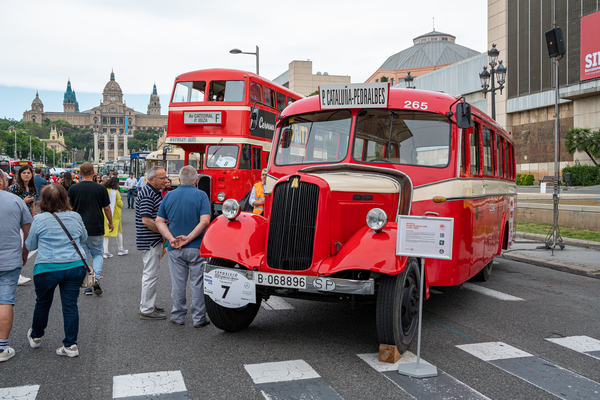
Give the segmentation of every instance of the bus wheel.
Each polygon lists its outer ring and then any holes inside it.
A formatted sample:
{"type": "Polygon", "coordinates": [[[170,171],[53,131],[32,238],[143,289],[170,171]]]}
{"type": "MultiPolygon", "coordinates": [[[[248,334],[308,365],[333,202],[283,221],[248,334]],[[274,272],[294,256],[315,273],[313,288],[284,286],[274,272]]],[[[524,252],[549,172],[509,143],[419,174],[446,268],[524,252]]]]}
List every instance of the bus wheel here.
{"type": "Polygon", "coordinates": [[[395,344],[400,352],[404,352],[410,347],[418,325],[418,317],[420,278],[418,263],[416,259],[410,258],[404,271],[396,276],[385,275],[380,280],[377,298],[376,315],[378,336],[380,344],[395,344]]]}
{"type": "MultiPolygon", "coordinates": [[[[262,294],[256,293],[256,303],[250,303],[243,307],[239,308],[229,308],[221,306],[213,301],[209,296],[205,295],[205,303],[207,312],[212,323],[218,328],[228,332],[235,332],[240,331],[248,327],[254,320],[260,308],[262,300],[262,294]]],[[[214,258],[209,260],[209,264],[232,267],[236,264],[228,260],[214,258]]]]}
{"type": "Polygon", "coordinates": [[[493,260],[492,259],[475,277],[476,279],[480,281],[485,282],[490,278],[492,271],[493,260]]]}

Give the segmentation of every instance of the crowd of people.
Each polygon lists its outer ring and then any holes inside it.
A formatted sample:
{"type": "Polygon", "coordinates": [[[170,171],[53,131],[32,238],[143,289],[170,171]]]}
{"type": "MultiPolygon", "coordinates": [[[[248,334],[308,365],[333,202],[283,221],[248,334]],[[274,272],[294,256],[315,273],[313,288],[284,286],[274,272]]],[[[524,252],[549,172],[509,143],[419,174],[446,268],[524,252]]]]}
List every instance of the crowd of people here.
{"type": "MultiPolygon", "coordinates": [[[[55,290],[59,287],[64,327],[64,340],[56,352],[60,356],[75,357],[79,355],[77,341],[79,322],[78,302],[80,287],[86,272],[84,259],[92,267],[96,277],[96,285],[84,290],[84,294],[100,296],[105,292],[100,286],[104,259],[113,257],[109,250],[110,237],[116,237],[119,257],[130,253],[123,247],[122,200],[118,179],[112,171],[106,176],[95,174],[92,164],[84,162],[76,178],[67,171],[55,179],[43,177],[40,169],[33,170],[29,165],[19,169],[14,184],[9,186],[6,175],[0,171],[0,214],[4,216],[6,237],[0,244],[0,362],[13,358],[15,351],[7,344],[13,321],[13,310],[17,287],[32,280],[20,275],[30,252],[37,250],[33,271],[33,281],[36,297],[31,327],[26,334],[31,348],[41,347],[55,290]]],[[[168,318],[165,310],[156,304],[160,264],[164,246],[168,251],[168,261],[172,284],[170,322],[184,326],[187,312],[186,293],[189,278],[192,300],[189,306],[193,327],[200,328],[209,324],[204,303],[202,258],[199,251],[203,235],[210,222],[210,205],[208,197],[204,192],[196,189],[198,174],[192,166],[185,166],[179,172],[180,186],[174,191],[163,167],[155,167],[146,172],[147,185],[143,185],[131,175],[125,182],[128,208],[135,209],[136,233],[136,244],[141,256],[141,296],[139,310],[140,318],[146,320],[159,320],[168,318]]]]}

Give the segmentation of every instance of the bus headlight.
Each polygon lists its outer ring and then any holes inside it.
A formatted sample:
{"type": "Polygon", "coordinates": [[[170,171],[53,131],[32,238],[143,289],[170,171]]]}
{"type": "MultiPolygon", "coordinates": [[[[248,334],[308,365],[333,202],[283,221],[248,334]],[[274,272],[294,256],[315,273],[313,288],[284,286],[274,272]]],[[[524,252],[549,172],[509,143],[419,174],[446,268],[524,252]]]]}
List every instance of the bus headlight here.
{"type": "Polygon", "coordinates": [[[380,230],[386,225],[388,221],[388,217],[386,213],[382,209],[378,208],[372,208],[368,213],[366,218],[366,222],[369,227],[370,228],[376,231],[380,230]]]}
{"type": "Polygon", "coordinates": [[[217,195],[218,202],[219,201],[224,201],[226,197],[224,193],[223,192],[219,192],[217,195]]]}
{"type": "Polygon", "coordinates": [[[228,199],[223,203],[222,210],[223,215],[230,220],[234,220],[240,213],[241,212],[241,208],[238,202],[234,199],[228,199]]]}

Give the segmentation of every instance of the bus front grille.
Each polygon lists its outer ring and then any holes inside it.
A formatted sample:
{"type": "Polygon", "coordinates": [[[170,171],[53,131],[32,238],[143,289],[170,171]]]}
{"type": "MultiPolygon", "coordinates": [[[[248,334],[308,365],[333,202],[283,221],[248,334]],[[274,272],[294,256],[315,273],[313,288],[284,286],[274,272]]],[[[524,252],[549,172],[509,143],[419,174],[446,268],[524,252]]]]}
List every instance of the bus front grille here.
{"type": "Polygon", "coordinates": [[[275,186],[270,221],[267,254],[267,263],[270,268],[285,270],[305,270],[310,268],[312,261],[319,192],[319,187],[314,184],[300,182],[299,177],[292,177],[289,181],[281,183],[275,186]]]}

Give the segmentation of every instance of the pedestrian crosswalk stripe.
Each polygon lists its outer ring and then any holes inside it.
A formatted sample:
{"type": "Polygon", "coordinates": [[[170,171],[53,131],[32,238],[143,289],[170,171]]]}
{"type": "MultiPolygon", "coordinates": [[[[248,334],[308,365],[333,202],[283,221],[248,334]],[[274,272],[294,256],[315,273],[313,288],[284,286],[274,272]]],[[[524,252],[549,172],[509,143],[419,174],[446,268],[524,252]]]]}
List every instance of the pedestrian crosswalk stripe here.
{"type": "Polygon", "coordinates": [[[335,390],[330,386],[328,382],[317,373],[308,363],[303,360],[292,360],[288,361],[243,365],[254,382],[256,387],[267,400],[275,399],[279,400],[292,399],[300,399],[343,400],[335,390]]]}
{"type": "Polygon", "coordinates": [[[488,296],[501,300],[508,301],[524,301],[524,299],[494,290],[484,287],[467,282],[463,283],[463,288],[469,290],[488,296]]]}
{"type": "Polygon", "coordinates": [[[29,386],[25,386],[6,388],[0,388],[0,399],[5,400],[35,400],[39,389],[41,385],[31,385],[29,386]]]}
{"type": "Polygon", "coordinates": [[[502,342],[493,342],[476,344],[458,345],[457,347],[478,358],[485,361],[510,374],[562,399],[583,399],[600,398],[600,384],[580,375],[502,342]]]}
{"type": "Polygon", "coordinates": [[[556,338],[547,338],[546,340],[578,352],[595,358],[600,359],[600,340],[595,339],[587,336],[570,336],[572,337],[556,338]]]}
{"type": "MultiPolygon", "coordinates": [[[[373,368],[382,374],[409,395],[417,399],[429,399],[433,400],[446,399],[474,399],[489,400],[489,398],[478,392],[467,385],[459,381],[438,368],[438,376],[429,378],[419,379],[409,377],[398,373],[398,368],[399,364],[404,363],[416,362],[416,357],[413,353],[406,351],[396,363],[390,363],[380,362],[378,354],[357,354],[358,357],[362,359],[373,368]]],[[[424,364],[430,364],[421,358],[420,362],[424,364]]]]}
{"type": "Polygon", "coordinates": [[[148,397],[159,399],[163,397],[173,400],[178,399],[187,399],[188,395],[182,375],[180,371],[161,371],[163,372],[145,373],[130,375],[113,376],[113,399],[122,398],[127,398],[131,399],[140,396],[144,399],[148,397]]]}
{"type": "Polygon", "coordinates": [[[261,304],[262,307],[268,310],[278,310],[293,309],[293,306],[283,299],[279,297],[275,296],[271,296],[267,301],[263,301],[261,304]]]}

